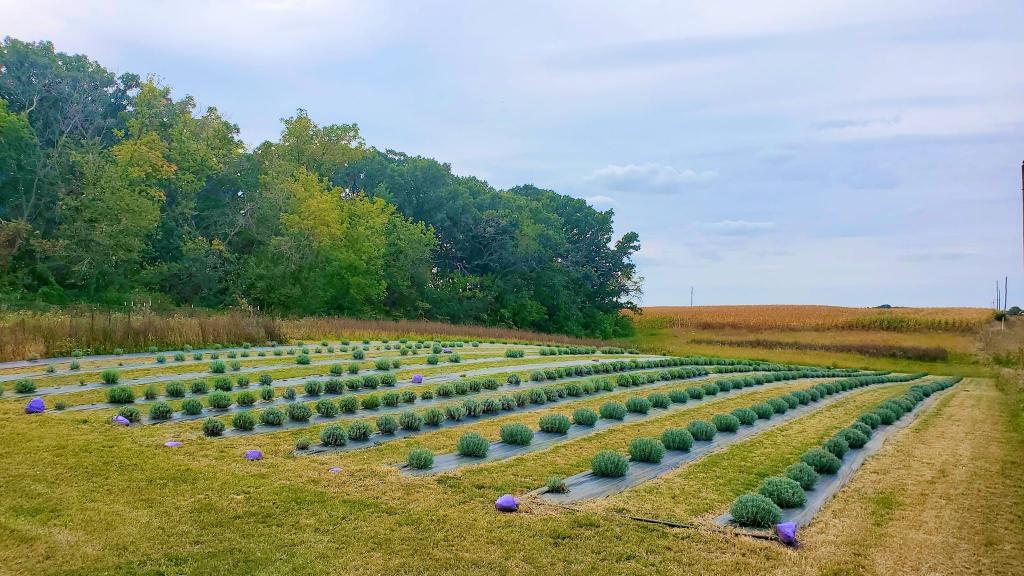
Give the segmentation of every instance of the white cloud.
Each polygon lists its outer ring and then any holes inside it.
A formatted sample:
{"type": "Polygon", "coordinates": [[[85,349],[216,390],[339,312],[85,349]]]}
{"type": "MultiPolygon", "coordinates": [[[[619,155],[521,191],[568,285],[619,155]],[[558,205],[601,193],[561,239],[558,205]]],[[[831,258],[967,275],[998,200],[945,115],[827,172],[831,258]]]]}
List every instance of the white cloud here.
{"type": "Polygon", "coordinates": [[[701,223],[700,225],[703,229],[716,234],[731,236],[748,236],[764,234],[776,230],[776,222],[760,221],[730,220],[721,220],[723,221],[701,223]]]}
{"type": "Polygon", "coordinates": [[[24,40],[47,39],[56,40],[58,50],[85,53],[93,59],[116,60],[123,56],[125,45],[136,45],[213,62],[256,68],[263,67],[293,66],[297,57],[304,63],[349,58],[365,53],[384,43],[389,36],[404,34],[408,22],[394,5],[371,6],[348,0],[221,0],[217,1],[187,0],[171,4],[106,0],[84,3],[43,0],[33,3],[0,0],[0,13],[5,14],[6,33],[24,40]]]}
{"type": "Polygon", "coordinates": [[[1009,100],[989,99],[983,107],[973,103],[966,105],[920,106],[901,110],[883,111],[885,115],[849,120],[831,120],[819,123],[822,135],[829,139],[842,140],[877,139],[911,136],[953,136],[1011,131],[1024,123],[1024,115],[1016,103],[1009,100]]]}
{"type": "Polygon", "coordinates": [[[977,253],[957,248],[945,250],[942,249],[917,251],[903,254],[898,256],[899,260],[904,262],[919,263],[944,263],[962,261],[973,257],[977,257],[977,253]]]}
{"type": "Polygon", "coordinates": [[[584,199],[589,203],[595,206],[605,204],[615,204],[616,202],[614,198],[608,196],[602,195],[595,195],[593,196],[589,196],[584,199]]]}
{"type": "Polygon", "coordinates": [[[652,163],[645,164],[611,165],[595,170],[586,180],[610,190],[641,193],[670,193],[677,192],[689,186],[703,185],[716,179],[718,174],[712,171],[697,171],[690,169],[678,169],[672,166],[652,163]]]}
{"type": "Polygon", "coordinates": [[[642,239],[640,250],[636,253],[636,259],[652,266],[673,266],[690,259],[693,250],[674,239],[654,236],[654,237],[642,239]]]}

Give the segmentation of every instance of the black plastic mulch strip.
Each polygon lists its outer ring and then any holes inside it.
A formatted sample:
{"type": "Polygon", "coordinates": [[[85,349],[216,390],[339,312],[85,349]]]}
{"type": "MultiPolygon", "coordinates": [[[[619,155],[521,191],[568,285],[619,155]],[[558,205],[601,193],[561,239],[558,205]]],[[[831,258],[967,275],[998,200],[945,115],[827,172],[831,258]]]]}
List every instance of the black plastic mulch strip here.
{"type": "MultiPolygon", "coordinates": [[[[849,482],[867,459],[881,448],[887,440],[914,422],[919,414],[931,407],[943,393],[952,387],[934,393],[890,425],[875,430],[869,442],[859,449],[851,449],[843,458],[843,465],[835,475],[820,474],[814,489],[805,491],[807,499],[806,503],[802,508],[784,509],[781,522],[793,522],[799,527],[807,526],[813,518],[831,499],[840,490],[849,482]]],[[[714,519],[714,523],[721,526],[729,525],[733,522],[731,514],[726,513],[714,519]]]]}
{"type": "MultiPolygon", "coordinates": [[[[718,432],[711,441],[695,441],[689,452],[667,451],[661,463],[630,462],[628,472],[623,477],[615,478],[600,477],[588,471],[569,477],[564,482],[569,491],[565,493],[542,493],[542,498],[559,503],[568,503],[597,498],[606,497],[642,483],[662,476],[687,463],[697,460],[707,454],[739,441],[749,438],[781,424],[811,413],[842,398],[872,386],[866,386],[834,394],[829,397],[807,405],[801,405],[782,414],[778,414],[767,420],[758,420],[750,426],[742,426],[736,433],[718,432]]],[[[875,385],[903,384],[906,382],[880,383],[875,385]]]]}
{"type": "MultiPolygon", "coordinates": [[[[699,400],[691,399],[684,403],[673,404],[664,409],[652,408],[647,414],[627,413],[623,420],[606,419],[601,418],[592,426],[572,424],[565,435],[535,430],[532,442],[526,446],[508,444],[501,441],[492,442],[486,457],[471,457],[453,453],[436,456],[433,465],[430,469],[417,469],[401,466],[404,474],[422,476],[437,474],[453,470],[463,466],[479,464],[501,460],[548,448],[553,445],[582,437],[618,426],[642,421],[651,418],[655,418],[684,409],[702,405],[720,399],[740,395],[739,393],[771,389],[781,385],[791,384],[804,378],[778,381],[758,386],[730,390],[713,396],[708,395],[699,400]]],[[[835,378],[810,378],[823,381],[835,378]]]]}

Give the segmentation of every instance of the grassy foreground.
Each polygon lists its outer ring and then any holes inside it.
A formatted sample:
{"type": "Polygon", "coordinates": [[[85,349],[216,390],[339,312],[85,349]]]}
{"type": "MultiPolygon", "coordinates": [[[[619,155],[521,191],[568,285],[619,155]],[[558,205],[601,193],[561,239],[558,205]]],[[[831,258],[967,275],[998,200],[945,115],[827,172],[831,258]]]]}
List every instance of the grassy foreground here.
{"type": "Polygon", "coordinates": [[[631,438],[810,385],[810,381],[775,383],[613,429],[523,456],[427,478],[404,477],[395,468],[412,446],[426,446],[439,453],[451,450],[462,433],[475,430],[494,440],[501,423],[535,423],[543,413],[562,413],[641,393],[626,390],[422,435],[364,450],[313,457],[292,457],[295,438],[306,431],[279,432],[254,438],[205,439],[194,422],[123,430],[109,425],[110,411],[24,416],[22,399],[0,398],[0,574],[681,574],[1005,574],[1018,574],[1024,548],[1024,470],[1018,462],[1024,443],[1024,392],[1018,371],[1003,370],[999,380],[974,378],[952,388],[930,411],[884,446],[800,535],[806,546],[794,552],[775,543],[727,535],[699,524],[800,452],[847,422],[862,409],[908,385],[868,386],[808,415],[701,459],[659,480],[571,511],[527,502],[523,513],[505,516],[494,511],[493,500],[506,491],[519,494],[541,485],[549,474],[569,474],[584,470],[597,449],[624,449],[631,438]],[[698,523],[696,528],[672,529],[623,519],[617,511],[698,523]],[[241,454],[250,447],[261,447],[267,458],[247,463],[241,454]],[[165,449],[161,444],[172,437],[186,442],[181,449],[165,449]]]}

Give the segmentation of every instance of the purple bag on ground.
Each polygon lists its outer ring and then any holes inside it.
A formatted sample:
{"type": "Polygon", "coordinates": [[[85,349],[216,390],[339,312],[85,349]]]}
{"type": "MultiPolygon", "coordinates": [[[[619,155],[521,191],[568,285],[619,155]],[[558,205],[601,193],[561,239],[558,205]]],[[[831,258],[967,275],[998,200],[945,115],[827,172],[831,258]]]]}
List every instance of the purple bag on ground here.
{"type": "Polygon", "coordinates": [[[331,467],[329,470],[330,473],[335,474],[340,473],[342,470],[342,468],[338,467],[331,467]]]}
{"type": "Polygon", "coordinates": [[[796,546],[798,543],[796,536],[797,528],[794,522],[786,522],[775,525],[775,530],[778,537],[782,542],[788,546],[796,546]]]}
{"type": "Polygon", "coordinates": [[[126,417],[119,415],[115,415],[112,420],[115,424],[122,426],[130,426],[130,421],[126,417]]]}
{"type": "Polygon", "coordinates": [[[518,510],[518,500],[510,494],[506,494],[496,499],[495,506],[498,511],[505,512],[514,512],[518,510]]]}
{"type": "Polygon", "coordinates": [[[164,446],[170,448],[175,448],[180,447],[184,444],[183,443],[179,441],[167,441],[169,442],[165,442],[164,446]]]}
{"type": "Polygon", "coordinates": [[[257,449],[253,449],[245,451],[245,458],[248,460],[253,461],[262,459],[263,455],[261,451],[257,449]]]}
{"type": "Polygon", "coordinates": [[[27,404],[25,408],[25,414],[32,414],[41,413],[45,411],[45,403],[41,397],[33,397],[27,404]]]}
{"type": "Polygon", "coordinates": [[[442,349],[443,354],[444,353],[451,353],[453,349],[446,347],[442,349]]]}
{"type": "Polygon", "coordinates": [[[412,377],[411,382],[415,384],[419,384],[423,382],[423,376],[420,374],[414,374],[412,377]]]}

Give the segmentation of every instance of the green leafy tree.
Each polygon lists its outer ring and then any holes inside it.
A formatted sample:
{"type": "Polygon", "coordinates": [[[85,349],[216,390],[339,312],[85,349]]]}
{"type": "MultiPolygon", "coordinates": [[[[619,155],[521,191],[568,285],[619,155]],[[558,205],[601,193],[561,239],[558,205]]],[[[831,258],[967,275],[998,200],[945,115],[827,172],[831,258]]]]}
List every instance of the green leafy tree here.
{"type": "Polygon", "coordinates": [[[374,317],[424,317],[459,322],[484,323],[585,335],[614,336],[631,328],[619,310],[634,307],[641,283],[632,260],[640,245],[635,232],[613,237],[613,211],[597,211],[581,200],[528,185],[500,191],[475,177],[453,175],[450,166],[431,159],[367,148],[356,124],[317,125],[303,109],[283,120],[280,137],[248,151],[238,137],[238,128],[212,107],[199,112],[193,97],[174,98],[169,87],[133,74],[116,75],[84,56],[57,52],[49,41],[32,43],[6,38],[0,46],[0,294],[55,302],[120,302],[137,293],[173,303],[217,307],[251,304],[282,314],[341,314],[374,317]]]}
{"type": "Polygon", "coordinates": [[[389,217],[385,203],[368,199],[360,195],[348,195],[339,189],[331,187],[315,174],[301,167],[294,179],[283,185],[283,196],[291,199],[291,205],[280,217],[280,231],[254,259],[250,272],[255,301],[273,310],[296,310],[305,313],[320,313],[331,312],[359,313],[374,310],[386,292],[383,279],[384,231],[389,217]]]}
{"type": "Polygon", "coordinates": [[[24,115],[8,112],[7,101],[0,99],[0,274],[6,274],[10,268],[11,261],[27,244],[32,232],[31,223],[24,218],[31,210],[26,204],[31,202],[31,190],[34,184],[35,172],[41,153],[37,139],[24,115]]]}
{"type": "Polygon", "coordinates": [[[76,154],[76,162],[82,174],[80,195],[65,199],[63,222],[58,234],[63,250],[68,282],[93,295],[105,290],[128,290],[129,282],[142,259],[147,240],[158,224],[163,195],[158,184],[174,173],[174,167],[163,158],[167,148],[155,135],[149,134],[137,139],[126,140],[107,150],[89,150],[76,154]]]}
{"type": "Polygon", "coordinates": [[[7,36],[0,45],[0,98],[7,101],[10,112],[21,115],[28,120],[42,153],[26,159],[33,163],[32,184],[21,191],[16,218],[30,223],[37,230],[47,234],[56,227],[61,192],[74,177],[72,154],[83,143],[96,139],[104,146],[112,145],[116,140],[114,130],[122,126],[121,114],[129,107],[130,91],[138,86],[138,77],[129,73],[118,77],[87,57],[56,52],[51,42],[24,42],[7,36]]]}

